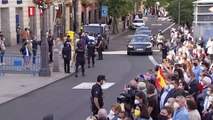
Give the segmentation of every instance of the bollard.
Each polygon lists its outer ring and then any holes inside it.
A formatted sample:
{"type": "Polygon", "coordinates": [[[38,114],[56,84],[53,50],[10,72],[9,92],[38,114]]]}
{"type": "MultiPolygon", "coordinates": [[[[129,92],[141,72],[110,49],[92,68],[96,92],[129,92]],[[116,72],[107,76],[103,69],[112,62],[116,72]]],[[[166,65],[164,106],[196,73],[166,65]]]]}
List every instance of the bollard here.
{"type": "Polygon", "coordinates": [[[53,116],[54,115],[50,114],[46,116],[42,119],[45,120],[54,120],[53,117],[53,116]]]}
{"type": "Polygon", "coordinates": [[[53,72],[59,72],[59,50],[58,49],[54,49],[54,57],[53,68],[53,72]]]}

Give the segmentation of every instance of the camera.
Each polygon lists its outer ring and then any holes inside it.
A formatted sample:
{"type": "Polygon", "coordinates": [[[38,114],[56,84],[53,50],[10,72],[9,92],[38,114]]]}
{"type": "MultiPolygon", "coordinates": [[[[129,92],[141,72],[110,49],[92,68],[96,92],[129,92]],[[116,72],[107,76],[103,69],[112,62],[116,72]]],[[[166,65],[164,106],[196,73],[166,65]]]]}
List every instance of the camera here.
{"type": "Polygon", "coordinates": [[[120,96],[117,97],[117,102],[120,103],[124,103],[134,105],[135,95],[138,91],[139,90],[135,89],[128,88],[128,91],[125,93],[121,93],[120,96]]]}

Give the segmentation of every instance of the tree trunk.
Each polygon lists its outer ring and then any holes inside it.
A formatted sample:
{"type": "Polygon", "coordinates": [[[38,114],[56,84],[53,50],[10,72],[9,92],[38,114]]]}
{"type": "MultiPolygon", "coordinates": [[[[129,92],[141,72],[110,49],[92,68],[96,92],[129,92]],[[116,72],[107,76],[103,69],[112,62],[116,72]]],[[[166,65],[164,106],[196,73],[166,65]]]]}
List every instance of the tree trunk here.
{"type": "Polygon", "coordinates": [[[76,33],[80,33],[81,19],[81,0],[76,0],[76,33]]]}
{"type": "Polygon", "coordinates": [[[112,33],[115,34],[117,34],[119,32],[118,29],[117,19],[114,17],[113,18],[113,29],[112,33]]]}

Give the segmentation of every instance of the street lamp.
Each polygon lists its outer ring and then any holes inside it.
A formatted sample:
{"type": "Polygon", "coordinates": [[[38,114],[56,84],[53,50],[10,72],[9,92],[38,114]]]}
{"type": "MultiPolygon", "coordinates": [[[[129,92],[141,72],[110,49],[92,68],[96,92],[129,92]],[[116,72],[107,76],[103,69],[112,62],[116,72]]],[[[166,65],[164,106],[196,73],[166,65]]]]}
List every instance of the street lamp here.
{"type": "Polygon", "coordinates": [[[51,74],[48,61],[48,51],[47,38],[46,34],[47,28],[46,30],[47,26],[47,10],[52,4],[53,6],[53,1],[51,0],[33,0],[33,2],[38,8],[42,10],[42,23],[41,38],[41,42],[42,40],[41,45],[41,67],[39,72],[39,76],[46,77],[50,76],[51,74]]]}

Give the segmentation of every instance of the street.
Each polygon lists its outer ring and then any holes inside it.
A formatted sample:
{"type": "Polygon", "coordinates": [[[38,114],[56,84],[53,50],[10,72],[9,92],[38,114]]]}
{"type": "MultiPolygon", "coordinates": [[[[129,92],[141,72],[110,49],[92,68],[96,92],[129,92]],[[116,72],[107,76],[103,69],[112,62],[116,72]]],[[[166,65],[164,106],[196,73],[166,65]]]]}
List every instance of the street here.
{"type": "MultiPolygon", "coordinates": [[[[134,31],[128,31],[128,32],[110,41],[110,45],[108,50],[104,51],[104,60],[100,61],[96,61],[95,68],[87,68],[87,64],[86,67],[85,77],[80,76],[75,79],[74,75],[54,83],[50,85],[21,97],[7,103],[0,105],[0,120],[42,120],[43,117],[48,114],[53,114],[55,120],[85,120],[86,117],[92,114],[90,107],[90,89],[74,89],[72,88],[84,82],[96,82],[97,75],[102,74],[106,75],[106,82],[115,84],[104,90],[104,108],[110,110],[111,105],[116,102],[116,98],[122,91],[125,84],[128,84],[129,81],[135,78],[138,74],[145,73],[149,69],[154,68],[154,64],[152,63],[147,55],[136,55],[126,56],[126,47],[128,36],[134,34],[134,31]]],[[[145,24],[150,27],[155,35],[159,30],[163,30],[172,24],[168,22],[164,21],[159,21],[154,25],[152,20],[145,24]]],[[[153,57],[159,64],[161,60],[161,52],[153,52],[153,57]]],[[[167,39],[168,38],[170,28],[164,33],[167,39]]]]}

